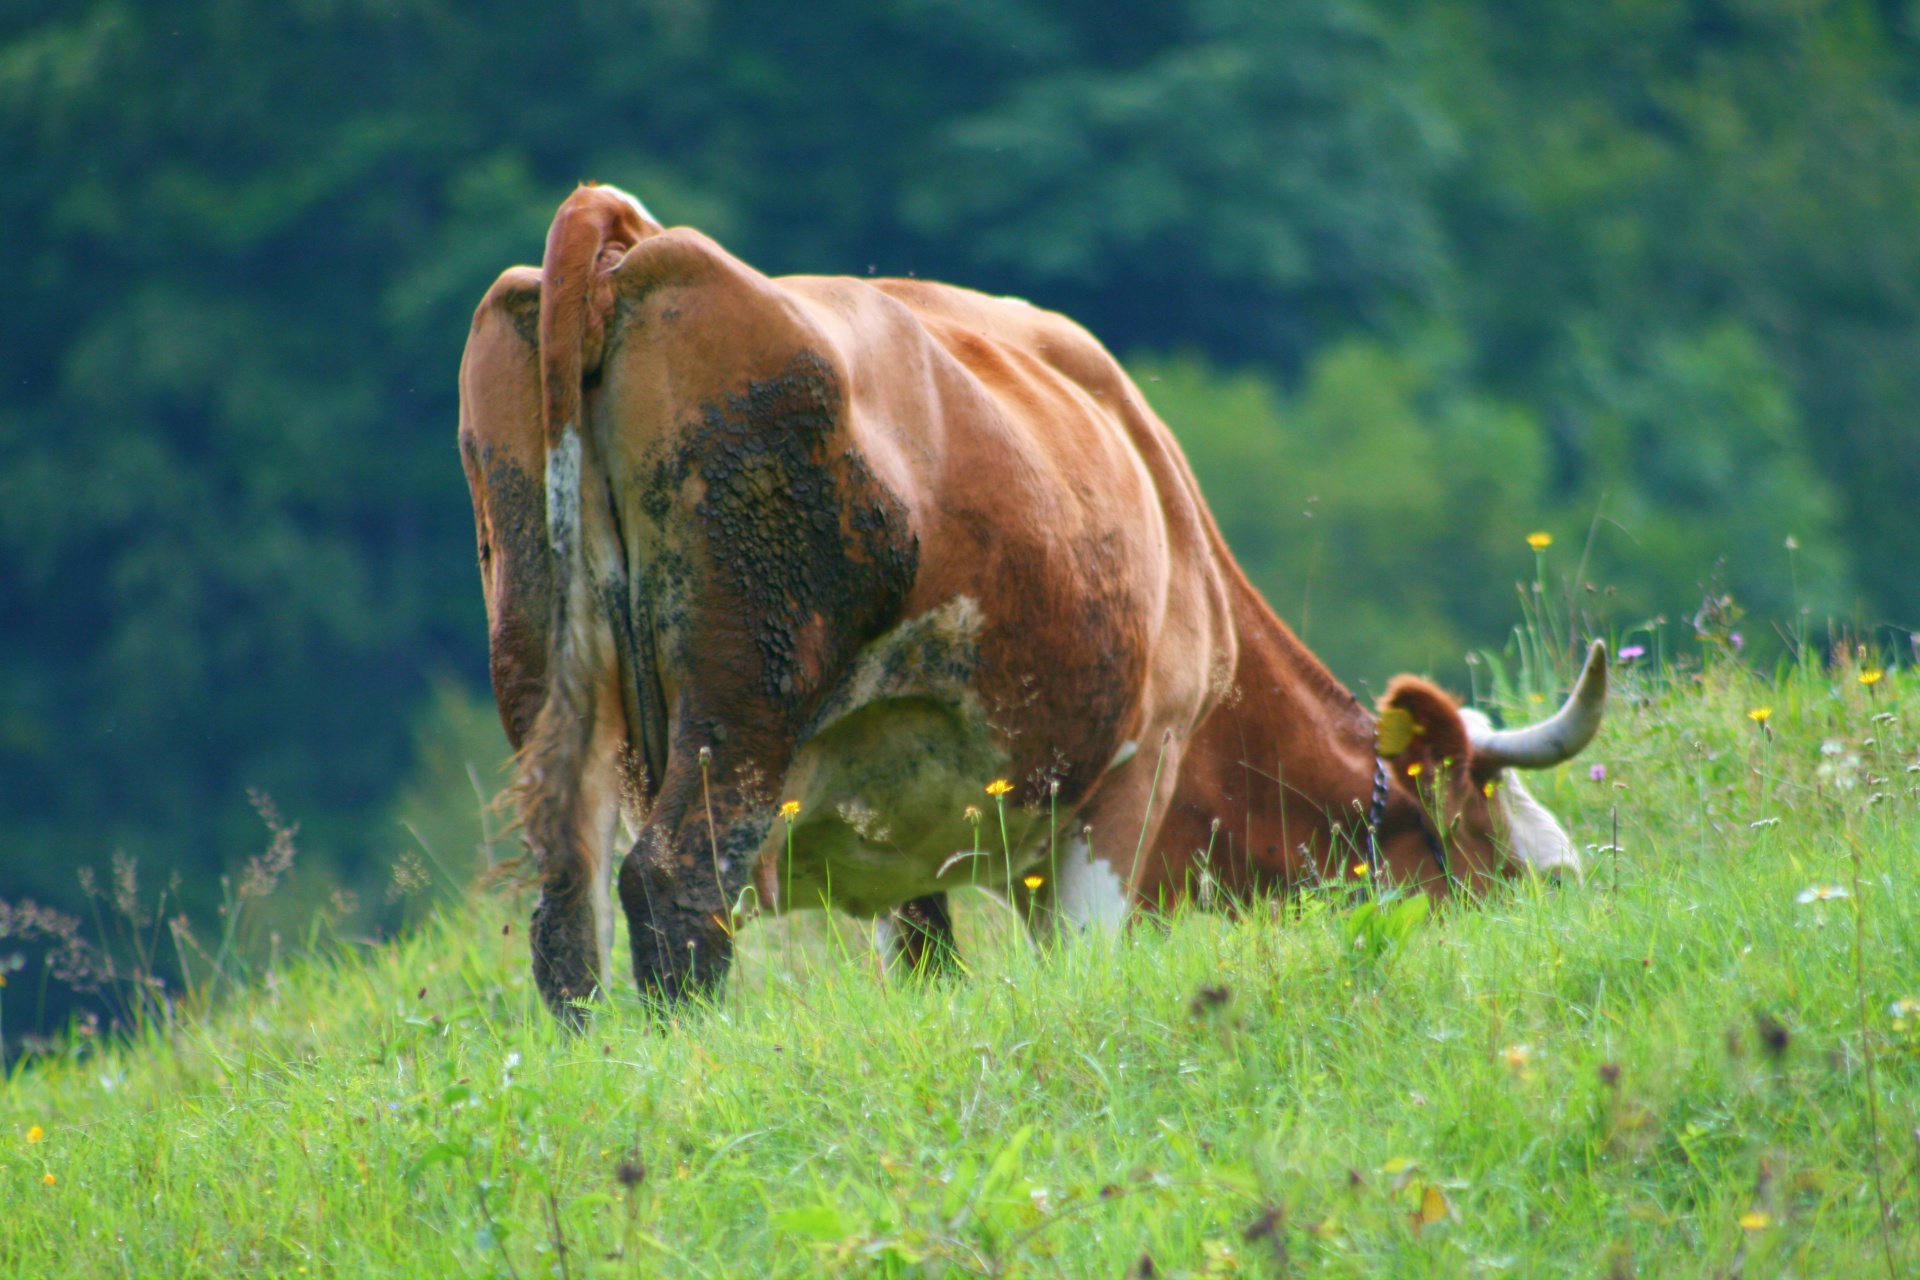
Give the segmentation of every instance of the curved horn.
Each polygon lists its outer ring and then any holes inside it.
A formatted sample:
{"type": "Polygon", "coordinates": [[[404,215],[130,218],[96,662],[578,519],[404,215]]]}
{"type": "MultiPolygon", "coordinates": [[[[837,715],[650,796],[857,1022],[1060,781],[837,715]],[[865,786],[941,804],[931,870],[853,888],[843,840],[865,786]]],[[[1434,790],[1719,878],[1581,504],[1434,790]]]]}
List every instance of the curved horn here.
{"type": "Polygon", "coordinates": [[[1552,717],[1537,724],[1510,730],[1477,729],[1469,719],[1469,736],[1477,760],[1494,766],[1528,769],[1548,769],[1571,759],[1589,744],[1601,725],[1608,683],[1607,649],[1604,641],[1596,640],[1592,645],[1582,673],[1563,707],[1552,717]]]}

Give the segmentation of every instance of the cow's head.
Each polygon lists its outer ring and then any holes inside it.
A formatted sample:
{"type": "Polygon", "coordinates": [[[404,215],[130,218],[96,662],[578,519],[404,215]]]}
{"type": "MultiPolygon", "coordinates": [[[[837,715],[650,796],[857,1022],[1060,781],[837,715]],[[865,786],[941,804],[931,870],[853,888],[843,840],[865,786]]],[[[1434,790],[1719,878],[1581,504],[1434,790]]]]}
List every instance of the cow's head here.
{"type": "Polygon", "coordinates": [[[545,700],[548,642],[553,606],[553,573],[547,538],[537,330],[541,274],[529,268],[514,268],[500,277],[477,309],[461,371],[459,442],[475,517],[480,572],[489,626],[490,667],[498,709],[510,743],[518,750],[545,700]]]}
{"type": "MultiPolygon", "coordinates": [[[[1604,643],[1595,641],[1577,684],[1562,708],[1548,720],[1522,728],[1497,731],[1478,710],[1459,708],[1451,697],[1426,680],[1396,677],[1380,701],[1379,752],[1399,785],[1394,790],[1418,796],[1429,829],[1444,843],[1454,876],[1471,884],[1524,871],[1581,874],[1580,856],[1558,821],[1526,788],[1516,771],[1552,768],[1574,757],[1592,740],[1601,723],[1607,689],[1607,657],[1604,643]]],[[[1392,865],[1417,866],[1426,855],[1421,813],[1411,803],[1391,808],[1382,835],[1392,865]]]]}

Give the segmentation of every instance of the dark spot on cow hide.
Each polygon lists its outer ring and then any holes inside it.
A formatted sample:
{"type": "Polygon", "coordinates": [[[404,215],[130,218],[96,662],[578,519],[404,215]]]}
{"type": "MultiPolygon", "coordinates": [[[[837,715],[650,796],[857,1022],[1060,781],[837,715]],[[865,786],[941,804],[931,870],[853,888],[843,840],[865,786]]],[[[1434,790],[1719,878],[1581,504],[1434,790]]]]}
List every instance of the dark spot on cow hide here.
{"type": "MultiPolygon", "coordinates": [[[[686,433],[662,485],[648,486],[653,518],[664,520],[671,495],[696,474],[705,490],[693,510],[701,544],[734,624],[747,626],[757,655],[759,695],[782,712],[783,728],[796,732],[829,679],[838,675],[860,645],[897,618],[918,571],[918,546],[902,502],[881,484],[839,431],[843,395],[833,368],[812,352],[803,351],[773,378],[751,381],[744,392],[703,407],[698,428],[686,433]]],[[[697,640],[706,619],[690,619],[689,638],[697,640]]]]}
{"type": "Polygon", "coordinates": [[[477,460],[486,485],[485,501],[491,555],[500,588],[489,599],[490,665],[497,702],[511,742],[516,748],[529,732],[545,698],[548,634],[553,607],[553,571],[546,535],[544,483],[507,458],[497,457],[491,447],[481,446],[477,460]]]}
{"type": "Polygon", "coordinates": [[[536,354],[539,350],[539,311],[540,293],[538,287],[505,291],[499,298],[499,304],[505,310],[518,337],[536,354]]]}

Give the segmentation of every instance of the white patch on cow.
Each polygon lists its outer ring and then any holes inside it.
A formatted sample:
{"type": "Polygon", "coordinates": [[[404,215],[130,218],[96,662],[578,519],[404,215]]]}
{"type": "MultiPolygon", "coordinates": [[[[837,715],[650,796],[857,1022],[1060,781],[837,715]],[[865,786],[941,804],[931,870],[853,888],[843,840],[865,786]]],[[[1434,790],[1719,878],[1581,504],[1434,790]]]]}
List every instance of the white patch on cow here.
{"type": "MultiPolygon", "coordinates": [[[[1526,788],[1514,770],[1505,771],[1496,795],[1500,813],[1505,822],[1512,855],[1525,867],[1540,874],[1569,871],[1578,879],[1582,872],[1581,861],[1572,841],[1556,818],[1526,788]]],[[[1493,730],[1491,722],[1483,712],[1474,708],[1461,708],[1458,713],[1468,729],[1470,739],[1477,741],[1493,730]]]]}
{"type": "Polygon", "coordinates": [[[1532,871],[1542,874],[1570,871],[1577,880],[1583,874],[1580,858],[1569,836],[1553,814],[1533,796],[1510,769],[1497,793],[1506,822],[1514,855],[1532,871]]]}
{"type": "Polygon", "coordinates": [[[1067,842],[1064,858],[1058,867],[1054,907],[1058,915],[1083,930],[1095,926],[1116,930],[1124,923],[1129,907],[1127,892],[1118,875],[1109,864],[1092,856],[1090,845],[1084,838],[1074,837],[1067,842]]]}
{"type": "Polygon", "coordinates": [[[1134,740],[1125,740],[1119,747],[1107,767],[1108,772],[1118,768],[1134,757],[1138,749],[1138,743],[1134,740]]]}
{"type": "Polygon", "coordinates": [[[581,443],[577,427],[570,422],[563,428],[558,444],[548,451],[546,469],[547,522],[550,544],[557,565],[564,572],[577,541],[580,513],[581,443]]]}
{"type": "Polygon", "coordinates": [[[1460,707],[1457,712],[1467,730],[1470,742],[1480,740],[1493,729],[1491,720],[1480,709],[1469,707],[1460,707]]]}
{"type": "Polygon", "coordinates": [[[1015,296],[1009,295],[1003,295],[999,300],[1009,303],[1030,308],[1034,305],[1029,300],[1015,296]]]}

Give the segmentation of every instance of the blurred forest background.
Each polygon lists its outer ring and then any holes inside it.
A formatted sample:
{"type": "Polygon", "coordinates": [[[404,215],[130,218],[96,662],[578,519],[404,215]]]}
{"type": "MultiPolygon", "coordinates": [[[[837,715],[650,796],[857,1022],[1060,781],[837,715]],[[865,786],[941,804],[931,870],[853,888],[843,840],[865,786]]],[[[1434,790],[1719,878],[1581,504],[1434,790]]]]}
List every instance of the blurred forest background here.
{"type": "Polygon", "coordinates": [[[0,10],[0,230],[10,282],[0,337],[0,893],[73,905],[76,866],[124,849],[148,879],[178,869],[187,907],[209,911],[218,878],[266,843],[247,792],[267,792],[300,828],[304,900],[347,885],[375,910],[396,856],[471,860],[474,792],[499,782],[471,517],[454,442],[457,366],[473,305],[503,266],[538,260],[550,213],[578,178],[617,183],[769,272],[917,274],[1025,297],[1076,317],[1124,358],[1183,441],[1220,520],[1256,583],[1344,678],[1377,686],[1397,668],[1423,669],[1464,690],[1468,649],[1503,644],[1535,564],[1525,536],[1547,530],[1588,607],[1620,629],[1659,619],[1684,647],[1703,594],[1730,593],[1744,608],[1752,661],[1799,609],[1858,628],[1920,624],[1920,4],[1899,0],[582,0],[538,4],[431,0],[12,0],[0,10]]]}

